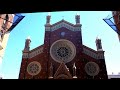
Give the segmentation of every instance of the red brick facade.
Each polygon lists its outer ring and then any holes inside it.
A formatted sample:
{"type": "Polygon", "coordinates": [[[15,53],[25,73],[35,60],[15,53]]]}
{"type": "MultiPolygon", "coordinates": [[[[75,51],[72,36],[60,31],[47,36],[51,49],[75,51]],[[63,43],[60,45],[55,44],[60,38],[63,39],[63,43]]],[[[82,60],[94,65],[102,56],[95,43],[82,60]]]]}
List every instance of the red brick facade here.
{"type": "MultiPolygon", "coordinates": [[[[104,51],[96,51],[87,47],[82,44],[81,26],[81,24],[75,24],[75,25],[68,22],[64,20],[59,21],[61,22],[57,22],[57,23],[52,25],[48,24],[45,25],[45,28],[49,27],[51,29],[46,30],[45,32],[44,45],[38,47],[33,50],[29,50],[28,52],[24,52],[24,50],[23,49],[23,54],[21,66],[20,70],[19,79],[64,79],[74,79],[74,77],[75,75],[77,79],[107,79],[107,74],[105,62],[104,55],[104,51]],[[65,63],[61,61],[61,63],[56,61],[52,58],[50,53],[50,49],[54,42],[58,41],[59,40],[67,40],[73,43],[76,49],[75,57],[70,61],[66,63],[65,63]],[[87,74],[85,70],[85,65],[90,61],[94,62],[98,65],[99,69],[98,70],[99,70],[97,74],[92,76],[87,74]],[[34,61],[36,61],[40,63],[41,64],[41,68],[40,72],[36,75],[29,74],[27,70],[29,68],[27,68],[29,64],[30,63],[34,61]],[[94,57],[91,57],[91,56],[84,53],[84,49],[88,50],[86,52],[90,51],[90,55],[93,51],[95,54],[95,56],[94,57]],[[36,54],[40,52],[36,51],[36,50],[40,50],[38,49],[43,48],[42,52],[40,54],[36,54]],[[98,54],[99,54],[100,52],[103,57],[101,58],[100,59],[98,54]],[[55,26],[56,26],[57,29],[51,28],[55,26]],[[70,28],[74,28],[70,30],[69,28],[70,28]],[[33,53],[31,53],[35,51],[37,52],[33,53]],[[73,68],[74,64],[76,66],[73,68]],[[63,25],[62,27],[62,23],[64,23],[63,25]],[[63,34],[62,36],[62,32],[64,32],[63,34]],[[78,29],[75,28],[77,27],[78,29]],[[93,58],[95,57],[96,56],[96,58],[93,58]],[[68,28],[66,28],[67,26],[68,28]],[[25,56],[26,55],[28,56],[25,56]],[[99,59],[96,59],[97,58],[99,59]]],[[[35,73],[38,71],[34,71],[35,67],[34,69],[32,69],[35,73]]],[[[39,66],[34,66],[34,65],[32,66],[37,67],[39,66]]],[[[96,70],[97,70],[96,68],[94,69],[96,70]]],[[[63,55],[65,54],[60,54],[63,55]]],[[[65,57],[64,55],[63,57],[65,57]]],[[[94,68],[94,66],[92,67],[94,68]]],[[[61,58],[62,60],[62,57],[61,58]]],[[[94,71],[93,72],[94,74],[94,71]]]]}

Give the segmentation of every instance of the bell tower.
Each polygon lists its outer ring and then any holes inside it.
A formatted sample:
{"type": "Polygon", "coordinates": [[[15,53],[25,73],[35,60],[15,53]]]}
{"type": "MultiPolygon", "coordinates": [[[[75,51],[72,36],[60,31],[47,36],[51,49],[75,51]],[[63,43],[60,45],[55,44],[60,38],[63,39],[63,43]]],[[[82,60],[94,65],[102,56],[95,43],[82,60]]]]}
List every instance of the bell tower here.
{"type": "Polygon", "coordinates": [[[102,48],[101,39],[100,40],[97,36],[96,41],[96,43],[97,51],[101,51],[100,50],[102,51],[102,48]]]}
{"type": "Polygon", "coordinates": [[[26,40],[25,39],[25,44],[24,48],[22,52],[22,57],[23,57],[21,65],[21,73],[19,75],[20,78],[24,79],[26,75],[26,70],[22,68],[26,68],[26,66],[28,62],[29,55],[30,47],[31,40],[29,36],[28,36],[26,40]],[[23,64],[24,64],[24,65],[23,66],[23,64]],[[24,72],[24,73],[23,74],[23,72],[24,72]]]}
{"type": "Polygon", "coordinates": [[[51,16],[49,13],[46,17],[45,32],[44,46],[44,50],[43,51],[45,56],[44,61],[47,61],[48,63],[47,67],[51,69],[48,69],[48,77],[57,77],[55,73],[59,73],[60,75],[61,69],[58,69],[59,67],[64,67],[66,74],[68,69],[72,76],[73,71],[74,73],[74,78],[76,75],[76,66],[78,67],[77,63],[73,68],[73,65],[74,63],[80,61],[79,59],[81,59],[78,57],[82,57],[82,50],[83,52],[82,43],[82,42],[81,26],[83,26],[80,23],[80,15],[76,14],[74,17],[75,21],[75,24],[70,23],[63,19],[61,21],[54,23],[56,24],[51,24],[50,22],[51,16]],[[62,66],[61,65],[61,63],[63,63],[62,66]],[[66,67],[68,68],[65,68],[66,67]]]}

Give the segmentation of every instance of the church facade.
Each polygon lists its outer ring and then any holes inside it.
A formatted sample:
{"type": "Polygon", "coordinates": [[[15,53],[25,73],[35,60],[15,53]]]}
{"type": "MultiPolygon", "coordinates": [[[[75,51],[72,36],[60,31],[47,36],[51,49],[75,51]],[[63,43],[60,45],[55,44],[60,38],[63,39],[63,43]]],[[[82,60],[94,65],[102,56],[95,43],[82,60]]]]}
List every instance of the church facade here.
{"type": "Polygon", "coordinates": [[[105,61],[104,52],[102,49],[101,39],[97,38],[96,39],[96,44],[97,50],[94,50],[84,45],[83,45],[82,41],[81,26],[82,26],[80,22],[80,15],[76,15],[75,18],[76,24],[73,24],[63,19],[61,21],[57,22],[54,24],[50,24],[50,22],[51,16],[49,15],[46,16],[45,33],[44,44],[37,47],[31,50],[30,49],[30,42],[31,42],[30,38],[27,38],[25,42],[25,46],[23,51],[22,58],[21,66],[20,68],[19,79],[108,79],[105,61]]]}

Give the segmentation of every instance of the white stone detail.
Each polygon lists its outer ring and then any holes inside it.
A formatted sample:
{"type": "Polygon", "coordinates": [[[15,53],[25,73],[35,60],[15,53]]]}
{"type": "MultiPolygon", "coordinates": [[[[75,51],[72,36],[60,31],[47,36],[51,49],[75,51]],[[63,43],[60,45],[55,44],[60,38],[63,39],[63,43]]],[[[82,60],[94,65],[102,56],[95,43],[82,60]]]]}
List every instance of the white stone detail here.
{"type": "Polygon", "coordinates": [[[22,59],[23,58],[29,58],[29,57],[28,53],[23,53],[22,59]]]}
{"type": "Polygon", "coordinates": [[[40,48],[32,52],[28,53],[23,53],[22,59],[23,58],[31,58],[37,56],[39,54],[43,53],[43,47],[40,48]]]}
{"type": "Polygon", "coordinates": [[[54,31],[62,27],[64,27],[72,31],[74,31],[74,26],[72,26],[64,22],[61,23],[51,27],[51,31],[54,31]]]}
{"type": "Polygon", "coordinates": [[[43,47],[40,48],[34,51],[29,54],[29,58],[31,58],[37,56],[39,54],[43,53],[43,47]]]}
{"type": "Polygon", "coordinates": [[[81,27],[76,27],[75,26],[74,31],[81,31],[81,27]]]}
{"type": "Polygon", "coordinates": [[[50,27],[45,27],[45,31],[50,31],[50,27]]]}
{"type": "Polygon", "coordinates": [[[54,31],[60,28],[64,27],[72,31],[80,31],[81,29],[81,23],[80,25],[76,27],[75,25],[75,28],[73,24],[73,26],[68,24],[63,21],[63,22],[60,23],[55,25],[47,26],[45,27],[45,31],[54,31]]]}
{"type": "Polygon", "coordinates": [[[96,59],[104,59],[104,55],[105,54],[101,53],[101,51],[96,51],[96,53],[88,49],[83,47],[83,53],[85,53],[87,55],[92,57],[96,59]],[[98,53],[97,54],[97,52],[98,52],[98,53]]]}

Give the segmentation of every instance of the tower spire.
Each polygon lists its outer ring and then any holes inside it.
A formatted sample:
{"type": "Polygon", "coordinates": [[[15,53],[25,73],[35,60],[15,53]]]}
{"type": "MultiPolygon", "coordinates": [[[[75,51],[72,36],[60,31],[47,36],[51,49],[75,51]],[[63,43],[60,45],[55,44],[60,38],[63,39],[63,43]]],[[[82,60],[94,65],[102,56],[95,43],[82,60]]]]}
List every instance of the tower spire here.
{"type": "Polygon", "coordinates": [[[96,42],[97,51],[103,50],[102,49],[101,39],[99,38],[98,37],[97,35],[96,39],[95,43],[96,42]]]}
{"type": "Polygon", "coordinates": [[[80,15],[78,15],[78,12],[75,17],[76,23],[76,24],[80,24],[80,15]]]}
{"type": "Polygon", "coordinates": [[[50,24],[50,17],[51,19],[50,11],[46,17],[46,24],[50,24]]]}

